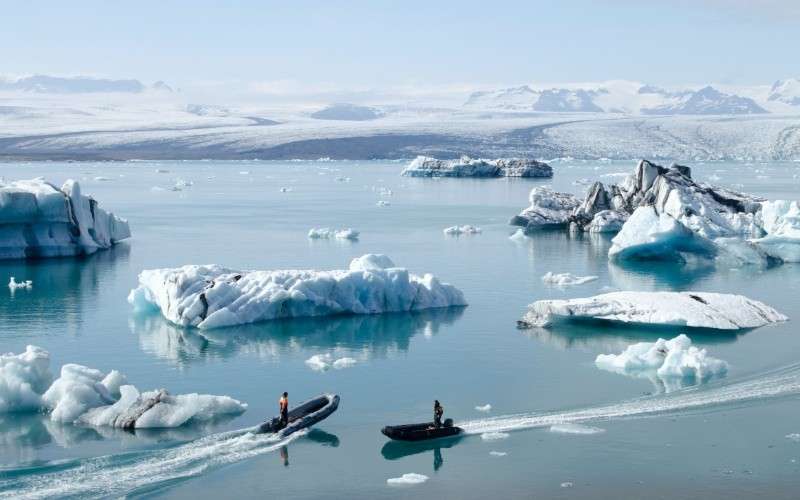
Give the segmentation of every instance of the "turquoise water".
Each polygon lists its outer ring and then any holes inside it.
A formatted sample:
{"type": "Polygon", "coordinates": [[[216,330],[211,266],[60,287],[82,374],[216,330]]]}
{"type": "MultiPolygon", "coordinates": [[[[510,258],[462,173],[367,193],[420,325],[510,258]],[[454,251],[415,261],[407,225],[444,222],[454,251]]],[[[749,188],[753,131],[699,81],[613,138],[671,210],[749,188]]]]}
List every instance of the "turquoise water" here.
{"type": "MultiPolygon", "coordinates": [[[[766,302],[795,320],[800,302],[800,266],[790,265],[764,270],[645,264],[620,267],[607,261],[608,239],[551,232],[512,242],[507,220],[527,205],[527,193],[537,184],[582,193],[586,180],[619,181],[607,174],[632,172],[634,162],[557,162],[554,180],[407,179],[399,176],[403,163],[387,162],[206,162],[62,163],[0,163],[0,175],[8,179],[44,176],[57,184],[73,177],[106,208],[130,220],[133,239],[87,259],[0,263],[0,279],[33,279],[33,290],[0,291],[0,351],[19,352],[32,343],[50,351],[54,370],[68,362],[121,371],[140,389],[163,387],[174,393],[226,394],[250,404],[243,416],[201,427],[135,433],[55,424],[39,415],[0,415],[0,496],[39,495],[220,497],[235,493],[240,497],[462,498],[507,497],[617,498],[622,497],[705,498],[794,497],[800,478],[800,444],[784,437],[799,432],[800,340],[793,321],[740,334],[690,333],[694,342],[731,365],[726,378],[665,396],[649,381],[600,371],[593,364],[597,354],[621,351],[628,343],[679,333],[563,325],[545,332],[517,330],[515,324],[531,301],[546,298],[588,296],[608,290],[695,290],[741,293],[766,302]],[[125,299],[142,269],[214,262],[239,269],[345,268],[353,257],[372,252],[388,254],[397,264],[417,273],[430,272],[464,290],[469,307],[412,314],[305,319],[199,332],[174,328],[157,316],[134,317],[125,299]],[[278,395],[286,389],[294,402],[328,391],[341,395],[341,409],[311,432],[283,442],[240,432],[276,413],[278,395]],[[428,420],[433,398],[442,400],[447,414],[475,434],[435,446],[391,446],[378,431],[383,425],[428,420]],[[600,276],[597,281],[564,290],[545,286],[540,277],[548,271],[600,276]],[[305,236],[311,226],[361,230],[359,242],[311,241],[305,236]],[[304,364],[314,354],[356,357],[355,367],[320,373],[304,364]],[[550,433],[551,422],[575,417],[606,431],[592,436],[550,433]],[[389,487],[385,480],[413,472],[430,476],[424,485],[389,487]],[[484,230],[477,236],[446,237],[441,229],[456,224],[475,224],[484,230]],[[173,186],[178,178],[194,183],[179,193],[152,188],[173,186]],[[506,438],[486,441],[479,433],[509,430],[506,438]],[[474,408],[490,402],[489,414],[474,408]]],[[[693,165],[695,176],[771,198],[798,198],[798,163],[693,165]]]]}

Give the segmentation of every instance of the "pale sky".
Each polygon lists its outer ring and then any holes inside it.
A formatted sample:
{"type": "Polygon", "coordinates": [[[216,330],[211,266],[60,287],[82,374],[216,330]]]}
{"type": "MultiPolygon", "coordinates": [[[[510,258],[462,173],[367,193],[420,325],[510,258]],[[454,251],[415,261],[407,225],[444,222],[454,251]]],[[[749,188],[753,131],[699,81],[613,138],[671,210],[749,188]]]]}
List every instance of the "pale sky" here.
{"type": "Polygon", "coordinates": [[[668,85],[705,83],[768,84],[777,79],[800,76],[800,0],[653,0],[469,1],[167,1],[110,2],[89,0],[76,2],[50,1],[10,2],[3,5],[0,20],[0,73],[16,75],[33,73],[133,78],[149,83],[160,79],[177,86],[238,82],[262,88],[357,89],[423,85],[448,87],[469,84],[600,81],[623,78],[668,85]]]}

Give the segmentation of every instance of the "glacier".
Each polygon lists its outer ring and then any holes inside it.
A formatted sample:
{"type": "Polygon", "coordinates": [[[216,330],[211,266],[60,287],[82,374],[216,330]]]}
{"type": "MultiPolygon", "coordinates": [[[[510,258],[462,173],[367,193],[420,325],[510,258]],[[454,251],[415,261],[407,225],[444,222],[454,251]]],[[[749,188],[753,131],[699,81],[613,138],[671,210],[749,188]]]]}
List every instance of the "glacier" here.
{"type": "Polygon", "coordinates": [[[767,200],[721,187],[693,181],[690,167],[679,165],[664,167],[641,159],[633,172],[620,183],[607,186],[600,182],[592,184],[583,200],[569,193],[561,193],[540,187],[534,188],[529,195],[530,206],[510,220],[510,224],[523,227],[529,233],[540,229],[559,228],[596,233],[615,233],[608,255],[613,260],[648,259],[684,261],[691,255],[740,265],[750,263],[766,265],[788,262],[800,262],[800,208],[797,201],[767,200]]]}
{"type": "Polygon", "coordinates": [[[401,175],[411,177],[532,177],[545,178],[552,177],[554,171],[548,164],[532,159],[517,158],[488,160],[484,159],[474,159],[463,155],[459,160],[442,160],[425,156],[418,156],[403,170],[401,175]]]}
{"type": "Polygon", "coordinates": [[[658,388],[664,392],[670,392],[675,389],[704,382],[714,377],[725,376],[729,365],[724,361],[708,355],[706,350],[692,345],[691,339],[683,333],[670,340],[660,338],[654,342],[643,342],[632,344],[619,354],[601,354],[596,357],[595,363],[598,368],[620,374],[651,379],[658,388]]]}
{"type": "Polygon", "coordinates": [[[23,353],[16,355],[12,353],[0,355],[0,413],[45,411],[53,422],[115,427],[127,429],[142,428],[170,428],[192,423],[212,421],[226,415],[238,415],[246,410],[247,405],[227,396],[192,394],[171,395],[164,389],[142,392],[128,382],[125,376],[116,370],[104,373],[99,370],[76,364],[66,364],[62,366],[60,376],[54,380],[50,370],[50,354],[39,347],[29,345],[23,353]]]}
{"type": "Polygon", "coordinates": [[[442,282],[431,274],[419,276],[395,265],[389,257],[381,254],[367,254],[352,260],[348,270],[316,271],[310,270],[236,271],[217,265],[189,265],[177,268],[146,270],[139,274],[139,286],[129,294],[128,301],[137,312],[158,311],[169,321],[177,325],[204,329],[245,324],[274,319],[345,314],[372,314],[466,305],[463,293],[454,286],[442,282]]]}
{"type": "Polygon", "coordinates": [[[103,210],[91,196],[83,195],[79,183],[73,180],[67,180],[60,189],[42,178],[5,182],[0,179],[0,259],[15,259],[87,255],[102,249],[106,249],[118,242],[129,237],[131,233],[127,221],[103,210]]]}
{"type": "Polygon", "coordinates": [[[787,321],[787,317],[769,306],[741,295],[701,292],[639,292],[626,291],[607,293],[591,297],[562,300],[541,300],[533,303],[518,324],[521,328],[548,327],[557,321],[601,320],[623,324],[703,328],[725,330],[735,330],[755,328],[772,323],[787,321]]]}

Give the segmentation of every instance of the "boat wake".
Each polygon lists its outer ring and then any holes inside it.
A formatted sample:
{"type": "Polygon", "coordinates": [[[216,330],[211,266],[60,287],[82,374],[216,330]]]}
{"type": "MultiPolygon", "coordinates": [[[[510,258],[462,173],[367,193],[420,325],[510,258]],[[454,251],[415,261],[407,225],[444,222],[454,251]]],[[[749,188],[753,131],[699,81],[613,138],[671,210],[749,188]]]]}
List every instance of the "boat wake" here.
{"type": "Polygon", "coordinates": [[[306,430],[297,432],[285,438],[264,434],[255,434],[251,428],[212,435],[172,448],[98,457],[73,461],[59,466],[27,467],[23,469],[0,471],[0,498],[9,497],[17,498],[114,497],[145,491],[199,475],[210,469],[272,452],[306,434],[306,430]]]}
{"type": "Polygon", "coordinates": [[[543,427],[568,423],[576,423],[657,415],[704,408],[796,394],[800,394],[800,364],[796,364],[726,384],[719,383],[695,387],[664,395],[637,399],[615,404],[557,412],[528,413],[495,417],[464,422],[458,425],[468,434],[477,434],[503,432],[543,427]]]}

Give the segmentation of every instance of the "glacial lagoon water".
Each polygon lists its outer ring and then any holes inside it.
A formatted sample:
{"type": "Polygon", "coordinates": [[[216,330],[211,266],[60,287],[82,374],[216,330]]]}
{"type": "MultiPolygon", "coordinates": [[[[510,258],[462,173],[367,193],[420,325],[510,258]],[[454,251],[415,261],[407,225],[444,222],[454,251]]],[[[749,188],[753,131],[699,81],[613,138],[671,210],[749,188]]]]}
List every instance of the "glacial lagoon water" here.
{"type": "MultiPolygon", "coordinates": [[[[245,414],[213,425],[137,433],[54,424],[42,415],[0,415],[0,496],[141,496],[189,498],[281,496],[285,498],[483,498],[487,497],[592,498],[748,498],[756,495],[794,499],[800,479],[800,443],[785,436],[800,432],[800,337],[796,328],[800,307],[800,266],[789,265],[768,269],[644,264],[620,266],[607,262],[608,238],[549,232],[514,241],[507,220],[526,206],[529,189],[540,184],[579,194],[589,180],[618,181],[635,162],[554,161],[555,179],[436,180],[400,178],[401,162],[202,162],[2,163],[0,173],[6,180],[42,176],[58,184],[73,177],[107,209],[129,219],[134,238],[89,258],[0,263],[0,281],[31,279],[32,290],[0,290],[0,352],[20,352],[30,343],[49,350],[54,371],[69,362],[122,371],[138,388],[229,395],[250,404],[245,414]],[[412,314],[302,319],[198,332],[173,327],[157,316],[134,316],[125,299],[142,269],[214,262],[239,269],[340,268],[364,253],[384,253],[414,273],[430,272],[464,290],[469,307],[412,314]],[[596,354],[620,352],[627,344],[681,332],[561,325],[548,331],[519,331],[514,323],[536,299],[594,295],[609,290],[693,290],[741,293],[769,304],[792,318],[786,323],[737,334],[688,332],[694,342],[731,365],[725,378],[666,394],[650,380],[603,372],[593,365],[596,354]],[[340,410],[309,432],[281,442],[241,431],[276,413],[278,395],[286,389],[293,403],[326,391],[342,395],[340,410]],[[409,446],[392,445],[379,433],[381,426],[429,419],[434,398],[442,400],[447,414],[473,433],[455,441],[409,446]],[[600,276],[596,281],[567,289],[545,285],[540,278],[548,271],[600,276]],[[362,232],[359,242],[307,239],[311,227],[354,228],[362,232]],[[315,354],[355,357],[355,367],[316,372],[304,362],[315,354]],[[550,432],[551,423],[580,422],[605,431],[585,434],[550,432]],[[441,230],[455,224],[475,224],[484,230],[478,235],[446,236],[441,230]],[[386,481],[410,472],[430,477],[421,485],[391,486],[386,481]],[[180,180],[191,186],[170,190],[180,180]],[[489,413],[474,409],[489,403],[489,413]]],[[[800,163],[692,163],[695,177],[766,197],[796,199],[800,190],[800,163]]]]}

